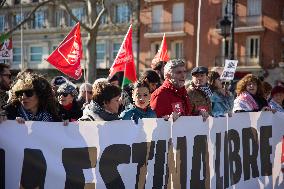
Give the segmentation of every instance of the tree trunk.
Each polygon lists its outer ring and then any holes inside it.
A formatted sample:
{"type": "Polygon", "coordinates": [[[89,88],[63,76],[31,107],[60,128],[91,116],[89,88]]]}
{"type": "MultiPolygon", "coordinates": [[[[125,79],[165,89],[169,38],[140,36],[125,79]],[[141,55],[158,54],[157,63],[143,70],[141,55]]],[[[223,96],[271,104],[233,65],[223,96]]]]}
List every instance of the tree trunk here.
{"type": "Polygon", "coordinates": [[[86,56],[87,58],[86,63],[86,67],[84,68],[88,69],[84,71],[86,71],[86,81],[92,83],[93,83],[96,78],[97,74],[96,65],[96,40],[97,32],[91,32],[93,33],[88,33],[87,45],[86,52],[86,56]]]}

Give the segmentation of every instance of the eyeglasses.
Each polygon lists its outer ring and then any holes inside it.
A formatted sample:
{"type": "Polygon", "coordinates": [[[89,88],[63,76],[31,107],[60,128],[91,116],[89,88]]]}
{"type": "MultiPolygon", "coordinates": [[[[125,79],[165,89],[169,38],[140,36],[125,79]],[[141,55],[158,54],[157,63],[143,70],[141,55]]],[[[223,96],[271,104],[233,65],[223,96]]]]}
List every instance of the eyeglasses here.
{"type": "Polygon", "coordinates": [[[12,77],[12,75],[10,74],[0,74],[3,76],[7,76],[10,80],[12,77]]]}
{"type": "Polygon", "coordinates": [[[58,93],[58,97],[61,96],[66,97],[70,94],[68,93],[58,93]]]}
{"type": "Polygon", "coordinates": [[[30,89],[31,90],[24,90],[16,91],[15,94],[17,98],[22,97],[25,93],[25,96],[29,98],[33,96],[34,94],[34,90],[30,89]]]}

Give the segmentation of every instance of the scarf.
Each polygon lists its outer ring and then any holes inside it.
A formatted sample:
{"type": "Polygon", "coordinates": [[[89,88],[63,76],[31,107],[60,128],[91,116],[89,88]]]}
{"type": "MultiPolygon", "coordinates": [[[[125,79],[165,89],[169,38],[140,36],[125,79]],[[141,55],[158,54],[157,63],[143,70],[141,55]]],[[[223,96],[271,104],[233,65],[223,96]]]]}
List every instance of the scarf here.
{"type": "Polygon", "coordinates": [[[208,87],[210,86],[205,85],[207,86],[200,86],[196,88],[200,90],[208,97],[211,97],[213,94],[210,88],[208,87]]]}
{"type": "Polygon", "coordinates": [[[252,96],[252,95],[247,92],[243,92],[235,99],[234,104],[234,109],[233,111],[241,110],[244,111],[254,111],[259,109],[259,107],[257,103],[252,96]]]}
{"type": "Polygon", "coordinates": [[[90,110],[92,111],[105,121],[119,120],[118,119],[118,115],[113,113],[108,112],[102,108],[99,104],[94,101],[91,101],[90,106],[90,110]]]}
{"type": "Polygon", "coordinates": [[[21,105],[18,110],[18,112],[19,116],[23,118],[27,121],[46,121],[50,122],[53,121],[53,118],[50,113],[49,113],[45,111],[37,111],[39,112],[35,115],[34,115],[30,112],[24,109],[25,108],[21,105]]]}

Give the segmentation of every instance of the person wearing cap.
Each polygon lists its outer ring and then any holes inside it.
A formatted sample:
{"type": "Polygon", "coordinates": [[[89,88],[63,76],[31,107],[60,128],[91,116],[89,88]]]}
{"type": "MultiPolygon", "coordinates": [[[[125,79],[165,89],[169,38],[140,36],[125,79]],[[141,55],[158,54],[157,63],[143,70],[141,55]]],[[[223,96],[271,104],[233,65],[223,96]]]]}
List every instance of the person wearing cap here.
{"type": "Polygon", "coordinates": [[[55,97],[56,95],[56,93],[59,86],[69,81],[67,80],[69,79],[64,78],[66,77],[61,76],[58,76],[54,77],[51,81],[52,90],[53,90],[55,97]]]}
{"type": "Polygon", "coordinates": [[[10,103],[4,107],[6,114],[8,120],[15,120],[19,123],[25,123],[25,121],[46,121],[50,122],[62,120],[59,118],[58,113],[56,106],[56,102],[52,90],[50,83],[42,76],[32,73],[24,73],[17,78],[12,87],[11,92],[12,95],[10,103]]]}
{"type": "Polygon", "coordinates": [[[186,70],[184,61],[180,59],[174,59],[167,62],[164,69],[164,74],[165,80],[162,85],[151,94],[150,105],[155,112],[158,118],[164,117],[162,118],[168,119],[171,117],[175,120],[180,116],[188,116],[192,115],[192,106],[191,104],[185,88],[186,70]]]}
{"type": "Polygon", "coordinates": [[[193,115],[202,115],[206,118],[211,114],[211,110],[212,110],[210,97],[212,96],[212,92],[208,84],[208,71],[207,67],[200,66],[193,68],[191,72],[192,80],[187,90],[189,97],[190,100],[193,106],[193,115]]]}
{"type": "Polygon", "coordinates": [[[284,99],[284,87],[280,86],[276,86],[272,89],[271,93],[271,97],[272,97],[270,101],[269,102],[269,107],[270,105],[271,109],[273,109],[280,112],[284,112],[284,110],[282,106],[282,103],[284,99]]]}
{"type": "Polygon", "coordinates": [[[90,103],[90,102],[92,99],[92,85],[89,83],[84,83],[80,86],[79,90],[79,94],[78,99],[77,101],[79,105],[81,108],[81,109],[85,107],[86,104],[90,103]]]}
{"type": "Polygon", "coordinates": [[[59,105],[59,114],[62,118],[64,120],[75,121],[79,119],[83,114],[81,108],[77,102],[76,99],[78,95],[78,92],[75,85],[73,83],[69,82],[63,84],[58,88],[57,93],[57,97],[59,105]]]}

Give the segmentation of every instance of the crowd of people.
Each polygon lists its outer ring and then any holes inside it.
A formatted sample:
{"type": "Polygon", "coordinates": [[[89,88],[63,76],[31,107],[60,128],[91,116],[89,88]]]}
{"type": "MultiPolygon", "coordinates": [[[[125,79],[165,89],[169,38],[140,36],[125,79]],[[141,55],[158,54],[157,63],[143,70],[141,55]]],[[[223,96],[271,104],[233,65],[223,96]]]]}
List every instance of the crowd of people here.
{"type": "Polygon", "coordinates": [[[205,122],[209,116],[216,117],[233,116],[233,113],[244,112],[269,111],[276,112],[284,112],[283,106],[284,96],[284,86],[277,85],[273,87],[253,74],[248,74],[238,81],[235,91],[230,91],[228,87],[228,82],[222,81],[218,72],[212,71],[208,72],[208,68],[200,66],[192,69],[190,74],[192,79],[188,81],[186,68],[184,60],[179,59],[174,59],[167,62],[160,61],[152,65],[152,69],[144,72],[136,83],[120,88],[119,79],[116,75],[111,78],[102,78],[98,79],[92,84],[88,83],[84,83],[80,86],[76,85],[63,76],[58,76],[54,78],[49,82],[46,78],[29,70],[21,71],[12,81],[12,77],[9,66],[5,64],[0,64],[0,121],[11,120],[15,120],[19,123],[25,123],[25,121],[38,121],[61,122],[67,126],[69,122],[78,121],[94,121],[99,120],[104,121],[121,120],[132,120],[137,124],[140,118],[160,118],[177,120],[181,116],[201,116],[205,122]]]}

